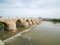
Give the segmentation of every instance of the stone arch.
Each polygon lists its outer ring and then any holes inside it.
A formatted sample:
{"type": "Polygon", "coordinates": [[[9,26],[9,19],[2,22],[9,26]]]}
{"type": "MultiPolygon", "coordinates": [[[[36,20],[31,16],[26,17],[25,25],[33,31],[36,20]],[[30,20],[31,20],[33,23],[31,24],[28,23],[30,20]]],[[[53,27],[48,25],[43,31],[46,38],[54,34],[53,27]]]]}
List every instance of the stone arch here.
{"type": "Polygon", "coordinates": [[[26,21],[27,22],[29,22],[28,18],[26,21]]]}
{"type": "Polygon", "coordinates": [[[34,24],[33,20],[31,20],[32,24],[34,24]]]}
{"type": "Polygon", "coordinates": [[[26,18],[26,22],[29,24],[30,21],[27,19],[26,18]]]}
{"type": "Polygon", "coordinates": [[[35,24],[37,22],[33,19],[31,20],[32,24],[35,24]]]}
{"type": "Polygon", "coordinates": [[[27,29],[28,25],[28,21],[22,20],[17,20],[16,23],[16,27],[26,27],[27,29]]]}
{"type": "Polygon", "coordinates": [[[4,30],[9,30],[9,28],[8,24],[4,22],[0,22],[2,25],[1,25],[4,30]]]}
{"type": "Polygon", "coordinates": [[[22,26],[21,22],[22,21],[18,19],[16,22],[16,27],[21,27],[22,26]]]}
{"type": "Polygon", "coordinates": [[[28,19],[25,21],[28,22],[29,25],[32,25],[32,22],[28,19]]]}

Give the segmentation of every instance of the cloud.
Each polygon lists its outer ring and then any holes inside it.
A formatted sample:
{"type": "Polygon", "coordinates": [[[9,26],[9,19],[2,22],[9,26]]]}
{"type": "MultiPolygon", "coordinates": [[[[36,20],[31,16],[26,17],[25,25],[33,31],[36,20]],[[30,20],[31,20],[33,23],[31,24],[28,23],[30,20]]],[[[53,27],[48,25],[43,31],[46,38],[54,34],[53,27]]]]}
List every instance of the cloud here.
{"type": "Polygon", "coordinates": [[[16,8],[20,7],[18,8],[22,7],[26,7],[37,8],[44,7],[42,8],[49,7],[54,7],[59,6],[60,2],[59,4],[59,0],[4,0],[0,1],[0,2],[4,4],[2,5],[5,5],[5,7],[9,7],[7,6],[12,7],[18,7],[16,8]]]}
{"type": "Polygon", "coordinates": [[[31,8],[33,9],[29,8],[20,8],[16,9],[12,8],[14,9],[11,9],[7,8],[9,9],[6,8],[2,10],[6,10],[1,12],[4,12],[1,14],[6,15],[15,16],[20,17],[18,16],[23,17],[37,17],[42,16],[40,17],[45,17],[50,15],[52,18],[52,16],[56,17],[53,15],[57,15],[58,13],[59,11],[60,13],[59,9],[54,9],[56,8],[50,9],[42,9],[44,8],[39,9],[41,8],[37,9],[38,8],[35,9],[31,8]]]}
{"type": "Polygon", "coordinates": [[[60,11],[60,0],[0,0],[0,15],[6,16],[5,15],[13,17],[14,16],[27,17],[40,17],[38,16],[45,17],[56,17],[54,16],[59,17],[60,13],[59,9],[60,11]]]}

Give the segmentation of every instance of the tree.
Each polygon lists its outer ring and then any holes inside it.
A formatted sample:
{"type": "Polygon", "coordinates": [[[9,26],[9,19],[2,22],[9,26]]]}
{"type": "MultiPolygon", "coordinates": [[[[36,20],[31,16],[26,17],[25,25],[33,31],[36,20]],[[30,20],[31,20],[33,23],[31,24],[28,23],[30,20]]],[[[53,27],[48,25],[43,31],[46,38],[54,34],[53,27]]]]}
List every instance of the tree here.
{"type": "Polygon", "coordinates": [[[1,16],[0,16],[1,19],[3,17],[1,16]]]}

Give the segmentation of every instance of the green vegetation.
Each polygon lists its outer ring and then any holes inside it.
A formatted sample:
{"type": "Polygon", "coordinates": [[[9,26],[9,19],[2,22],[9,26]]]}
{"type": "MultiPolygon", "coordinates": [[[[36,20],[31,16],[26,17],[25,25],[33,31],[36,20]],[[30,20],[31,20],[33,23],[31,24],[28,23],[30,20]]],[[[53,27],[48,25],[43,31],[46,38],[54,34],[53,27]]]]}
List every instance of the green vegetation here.
{"type": "Polygon", "coordinates": [[[0,22],[0,29],[2,27],[3,23],[0,22]]]}
{"type": "Polygon", "coordinates": [[[60,19],[50,19],[50,21],[59,22],[60,22],[60,19]]]}
{"type": "Polygon", "coordinates": [[[50,19],[49,21],[53,22],[54,23],[60,23],[60,19],[50,19]]]}
{"type": "Polygon", "coordinates": [[[50,21],[54,23],[60,23],[60,18],[43,18],[43,21],[50,21]]]}
{"type": "MultiPolygon", "coordinates": [[[[2,26],[4,24],[0,22],[0,29],[2,26]]],[[[1,19],[3,17],[1,16],[0,16],[1,19]]]]}
{"type": "Polygon", "coordinates": [[[1,16],[0,16],[1,19],[3,17],[1,16]]]}

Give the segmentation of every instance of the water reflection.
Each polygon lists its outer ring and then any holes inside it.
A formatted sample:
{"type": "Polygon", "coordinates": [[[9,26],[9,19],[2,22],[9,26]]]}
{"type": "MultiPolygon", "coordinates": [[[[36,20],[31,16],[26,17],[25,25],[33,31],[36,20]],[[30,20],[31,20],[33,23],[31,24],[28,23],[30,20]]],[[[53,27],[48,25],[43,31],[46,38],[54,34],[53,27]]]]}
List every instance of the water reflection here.
{"type": "Polygon", "coordinates": [[[18,30],[15,32],[14,33],[10,31],[5,31],[3,27],[0,31],[0,39],[4,40],[14,35],[15,35],[20,32],[25,30],[27,28],[22,27],[18,27],[18,30]]]}

